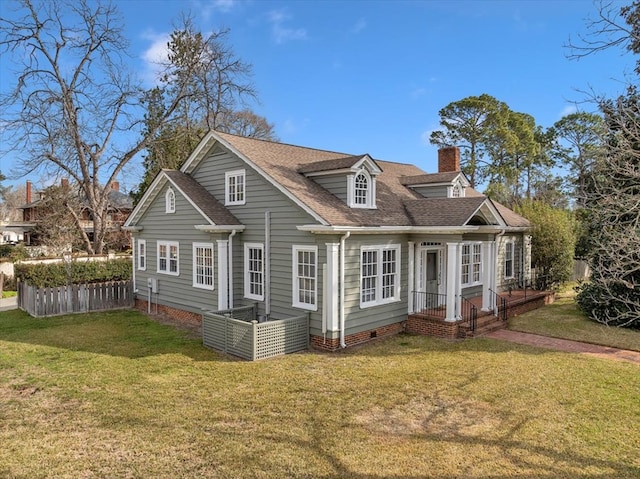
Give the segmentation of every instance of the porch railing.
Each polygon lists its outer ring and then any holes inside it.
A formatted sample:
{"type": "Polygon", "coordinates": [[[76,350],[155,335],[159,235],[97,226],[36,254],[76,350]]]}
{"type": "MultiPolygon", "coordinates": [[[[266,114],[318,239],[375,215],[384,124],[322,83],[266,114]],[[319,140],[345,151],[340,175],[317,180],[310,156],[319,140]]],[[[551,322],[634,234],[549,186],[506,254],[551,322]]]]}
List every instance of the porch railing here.
{"type": "Polygon", "coordinates": [[[518,290],[522,291],[525,299],[533,292],[553,290],[554,285],[549,276],[550,275],[540,274],[533,269],[528,275],[521,272],[516,274],[513,278],[506,280],[501,287],[511,295],[512,291],[518,290]]]}
{"type": "Polygon", "coordinates": [[[446,295],[442,294],[417,291],[412,291],[413,296],[414,312],[436,317],[444,319],[446,316],[446,295]]]}
{"type": "Polygon", "coordinates": [[[499,319],[506,321],[508,314],[508,303],[506,299],[491,289],[489,289],[489,293],[493,296],[493,304],[495,304],[494,309],[494,315],[499,319]]]}
{"type": "Polygon", "coordinates": [[[463,322],[468,323],[468,329],[472,332],[476,330],[477,324],[477,319],[478,315],[477,308],[472,302],[463,296],[460,296],[461,300],[461,308],[460,315],[463,322]]]}

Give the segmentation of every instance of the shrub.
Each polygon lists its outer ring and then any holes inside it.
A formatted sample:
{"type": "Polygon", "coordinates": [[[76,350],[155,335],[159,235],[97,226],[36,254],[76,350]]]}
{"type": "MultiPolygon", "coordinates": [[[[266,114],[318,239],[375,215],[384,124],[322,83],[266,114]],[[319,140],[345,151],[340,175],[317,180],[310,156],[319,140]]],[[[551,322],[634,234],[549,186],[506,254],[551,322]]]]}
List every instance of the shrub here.
{"type": "Polygon", "coordinates": [[[88,283],[127,280],[132,277],[132,264],[129,258],[104,261],[75,261],[44,264],[15,264],[15,276],[20,280],[41,288],[62,286],[67,284],[88,283]]]}

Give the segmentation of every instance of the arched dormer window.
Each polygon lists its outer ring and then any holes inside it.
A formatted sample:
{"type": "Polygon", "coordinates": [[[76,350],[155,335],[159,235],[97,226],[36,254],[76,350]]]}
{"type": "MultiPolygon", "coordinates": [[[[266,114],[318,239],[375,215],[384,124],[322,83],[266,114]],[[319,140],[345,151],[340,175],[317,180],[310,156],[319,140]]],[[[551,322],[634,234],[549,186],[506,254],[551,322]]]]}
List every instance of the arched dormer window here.
{"type": "Polygon", "coordinates": [[[175,195],[174,191],[170,188],[166,191],[165,198],[165,212],[168,213],[174,213],[175,211],[175,195]]]}
{"type": "Polygon", "coordinates": [[[465,197],[465,193],[464,188],[459,182],[456,182],[453,186],[449,188],[449,197],[454,198],[456,198],[465,197]]]}
{"type": "Polygon", "coordinates": [[[361,205],[365,206],[368,204],[369,184],[369,180],[364,173],[360,172],[355,176],[354,183],[354,203],[357,205],[361,205]]]}
{"type": "Polygon", "coordinates": [[[366,170],[362,170],[354,175],[349,177],[349,203],[352,208],[375,208],[375,181],[366,170]]]}

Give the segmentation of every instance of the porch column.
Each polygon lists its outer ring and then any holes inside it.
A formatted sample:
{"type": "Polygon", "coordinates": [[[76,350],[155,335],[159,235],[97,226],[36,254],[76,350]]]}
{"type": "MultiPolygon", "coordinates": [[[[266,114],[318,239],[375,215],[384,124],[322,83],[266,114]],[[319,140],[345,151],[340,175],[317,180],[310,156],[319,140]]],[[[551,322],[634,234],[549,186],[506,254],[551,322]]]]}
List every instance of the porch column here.
{"type": "Polygon", "coordinates": [[[327,264],[326,271],[326,298],[323,302],[327,311],[323,311],[323,315],[326,319],[326,324],[329,331],[339,331],[339,315],[338,311],[339,301],[339,243],[326,243],[327,264]]]}
{"type": "Polygon", "coordinates": [[[457,318],[457,313],[460,309],[460,299],[459,295],[460,289],[460,243],[447,243],[447,267],[446,290],[446,316],[445,321],[455,321],[457,318]]]}
{"type": "Polygon", "coordinates": [[[228,269],[228,240],[217,240],[217,255],[218,259],[217,263],[218,277],[218,310],[224,310],[229,308],[229,292],[228,269]]]}
{"type": "Polygon", "coordinates": [[[493,296],[490,290],[494,290],[493,285],[495,282],[495,253],[494,242],[486,241],[482,243],[482,280],[483,284],[482,291],[482,304],[481,311],[493,311],[493,296]]]}
{"type": "Polygon", "coordinates": [[[410,314],[414,312],[414,299],[413,292],[416,288],[415,287],[415,243],[410,241],[408,243],[408,287],[407,285],[408,293],[408,313],[410,314]]]}

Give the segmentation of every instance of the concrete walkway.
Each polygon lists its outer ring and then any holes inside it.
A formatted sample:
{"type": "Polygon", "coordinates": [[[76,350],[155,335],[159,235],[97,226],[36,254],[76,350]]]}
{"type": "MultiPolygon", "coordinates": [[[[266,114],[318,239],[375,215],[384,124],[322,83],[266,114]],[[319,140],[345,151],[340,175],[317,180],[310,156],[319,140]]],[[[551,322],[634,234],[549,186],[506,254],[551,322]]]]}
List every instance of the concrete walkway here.
{"type": "Polygon", "coordinates": [[[573,353],[580,353],[601,358],[612,359],[634,363],[640,365],[640,352],[620,349],[598,345],[563,339],[547,337],[529,333],[501,329],[485,334],[483,337],[507,341],[520,344],[573,353]]]}
{"type": "Polygon", "coordinates": [[[17,309],[17,296],[13,296],[15,297],[3,298],[5,299],[0,299],[0,311],[6,311],[10,310],[17,309]]]}

